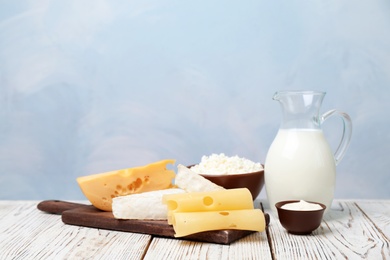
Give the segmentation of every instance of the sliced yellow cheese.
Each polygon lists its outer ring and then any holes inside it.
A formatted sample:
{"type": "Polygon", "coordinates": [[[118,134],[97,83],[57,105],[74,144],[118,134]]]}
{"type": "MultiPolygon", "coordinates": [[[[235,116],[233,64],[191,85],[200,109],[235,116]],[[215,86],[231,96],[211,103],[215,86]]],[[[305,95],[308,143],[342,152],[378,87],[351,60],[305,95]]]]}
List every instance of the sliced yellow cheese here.
{"type": "Polygon", "coordinates": [[[120,219],[147,219],[160,220],[167,219],[167,208],[161,201],[163,195],[168,194],[173,194],[182,193],[186,192],[182,189],[171,188],[173,189],[168,189],[153,191],[146,192],[117,197],[113,198],[112,205],[112,211],[115,218],[120,219]]]}
{"type": "Polygon", "coordinates": [[[139,167],[125,169],[103,173],[85,176],[77,178],[77,181],[83,193],[87,198],[95,207],[105,211],[112,211],[112,199],[115,197],[138,193],[157,190],[166,189],[172,187],[172,182],[175,176],[175,172],[166,168],[167,164],[174,164],[176,160],[164,160],[139,167]]]}
{"type": "Polygon", "coordinates": [[[238,188],[236,189],[228,189],[204,192],[192,192],[180,194],[168,194],[163,196],[163,203],[168,205],[168,210],[172,210],[178,212],[187,212],[206,211],[225,210],[248,209],[254,209],[253,200],[250,191],[246,188],[238,188]]]}
{"type": "Polygon", "coordinates": [[[194,172],[186,166],[179,164],[177,168],[178,170],[177,174],[175,178],[175,183],[178,187],[187,191],[188,192],[202,192],[216,190],[223,190],[224,188],[220,186],[213,183],[202,176],[194,172]]]}
{"type": "Polygon", "coordinates": [[[168,209],[168,214],[167,218],[169,224],[172,224],[172,214],[175,212],[191,212],[214,211],[229,210],[252,209],[254,208],[253,201],[250,191],[246,188],[239,188],[235,189],[229,189],[206,192],[195,192],[180,194],[169,194],[163,196],[163,203],[167,205],[168,209]]]}
{"type": "Polygon", "coordinates": [[[173,213],[173,226],[175,233],[175,237],[181,237],[200,232],[214,230],[234,229],[258,231],[260,232],[264,231],[266,226],[264,214],[260,209],[250,209],[246,210],[232,210],[204,212],[177,212],[173,213]]]}

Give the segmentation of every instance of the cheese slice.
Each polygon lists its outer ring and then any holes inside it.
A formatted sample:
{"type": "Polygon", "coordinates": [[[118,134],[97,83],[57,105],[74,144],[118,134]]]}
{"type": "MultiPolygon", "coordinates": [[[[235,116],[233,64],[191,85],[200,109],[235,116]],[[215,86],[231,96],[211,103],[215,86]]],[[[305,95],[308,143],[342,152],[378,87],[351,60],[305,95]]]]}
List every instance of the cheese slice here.
{"type": "Polygon", "coordinates": [[[181,237],[200,232],[214,230],[234,229],[243,230],[259,231],[260,232],[264,231],[266,226],[264,214],[260,209],[248,209],[246,210],[233,210],[201,212],[177,212],[173,213],[173,226],[175,233],[175,237],[181,237]]]}
{"type": "Polygon", "coordinates": [[[163,160],[139,167],[125,169],[103,173],[85,176],[77,178],[77,181],[82,191],[87,198],[95,207],[105,211],[112,211],[112,199],[115,197],[144,192],[165,189],[172,187],[172,182],[175,176],[175,172],[166,168],[167,164],[174,164],[176,160],[163,160]]]}
{"type": "Polygon", "coordinates": [[[180,194],[169,194],[163,196],[163,203],[167,205],[168,211],[167,219],[169,224],[172,224],[172,214],[176,212],[191,212],[214,211],[229,210],[252,209],[254,208],[252,196],[250,192],[247,188],[238,188],[236,189],[228,189],[206,192],[195,192],[180,194]]]}
{"type": "Polygon", "coordinates": [[[120,219],[152,219],[156,220],[163,219],[167,219],[167,207],[162,202],[162,196],[168,194],[173,194],[184,193],[185,191],[181,189],[168,189],[141,193],[117,197],[113,198],[112,205],[112,211],[115,218],[120,219]]]}
{"type": "Polygon", "coordinates": [[[199,192],[208,191],[219,190],[223,190],[224,188],[218,185],[217,185],[198,174],[191,170],[187,167],[183,165],[179,164],[177,168],[179,169],[175,178],[175,183],[178,187],[187,191],[188,192],[199,192]]]}
{"type": "Polygon", "coordinates": [[[253,200],[250,191],[246,188],[237,188],[235,189],[227,189],[215,191],[203,192],[195,192],[180,194],[169,194],[163,196],[163,203],[167,205],[169,210],[177,212],[187,212],[206,211],[225,210],[248,209],[254,209],[253,200]]]}

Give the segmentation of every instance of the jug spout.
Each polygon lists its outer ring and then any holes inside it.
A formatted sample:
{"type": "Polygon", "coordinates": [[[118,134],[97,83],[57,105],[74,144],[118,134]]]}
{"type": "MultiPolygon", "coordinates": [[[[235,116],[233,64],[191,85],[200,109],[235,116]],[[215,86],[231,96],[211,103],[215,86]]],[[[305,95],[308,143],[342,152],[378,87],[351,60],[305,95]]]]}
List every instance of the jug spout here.
{"type": "Polygon", "coordinates": [[[298,101],[301,100],[307,101],[311,102],[314,98],[319,98],[320,103],[326,94],[326,92],[320,91],[276,91],[273,97],[273,100],[281,101],[289,99],[293,101],[294,100],[298,101]]]}
{"type": "Polygon", "coordinates": [[[291,128],[318,129],[320,125],[320,121],[319,112],[323,99],[326,93],[319,91],[278,91],[273,95],[273,100],[277,100],[281,104],[282,110],[282,121],[281,128],[291,128]]]}
{"type": "Polygon", "coordinates": [[[282,96],[286,95],[287,91],[278,91],[274,93],[273,100],[279,101],[284,97],[282,96]]]}
{"type": "Polygon", "coordinates": [[[279,91],[275,92],[275,93],[273,97],[273,100],[280,101],[287,96],[288,93],[290,93],[290,91],[279,91]]]}

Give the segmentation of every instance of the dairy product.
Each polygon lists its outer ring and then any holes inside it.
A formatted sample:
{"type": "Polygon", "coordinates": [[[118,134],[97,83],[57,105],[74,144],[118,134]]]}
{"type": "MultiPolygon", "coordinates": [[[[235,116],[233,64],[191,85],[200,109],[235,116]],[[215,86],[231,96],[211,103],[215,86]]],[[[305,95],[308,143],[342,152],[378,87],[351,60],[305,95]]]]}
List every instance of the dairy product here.
{"type": "Polygon", "coordinates": [[[238,156],[229,157],[222,153],[220,154],[213,154],[209,156],[203,156],[200,163],[191,167],[191,170],[199,174],[215,175],[219,175],[238,174],[255,172],[259,171],[263,169],[262,165],[259,163],[255,163],[247,159],[238,157],[238,156]]]}
{"type": "Polygon", "coordinates": [[[184,193],[185,191],[181,189],[171,188],[173,189],[167,189],[147,192],[117,197],[113,198],[112,205],[112,211],[115,218],[120,219],[156,219],[154,220],[163,219],[167,219],[167,208],[162,202],[162,196],[168,194],[173,194],[184,193]]]}
{"type": "Polygon", "coordinates": [[[97,208],[106,211],[112,211],[112,199],[115,197],[138,193],[150,191],[166,189],[172,187],[172,181],[175,176],[175,172],[166,168],[167,164],[174,164],[175,160],[163,160],[143,166],[125,169],[103,173],[85,176],[77,178],[77,181],[82,191],[89,201],[97,208]]]}
{"type": "Polygon", "coordinates": [[[169,194],[163,196],[163,203],[167,204],[169,210],[180,212],[184,212],[189,211],[193,212],[196,211],[207,211],[226,210],[249,209],[253,209],[254,207],[252,198],[251,194],[247,188],[239,188],[235,189],[227,189],[215,191],[203,192],[195,192],[180,194],[169,194]]]}
{"type": "Polygon", "coordinates": [[[178,168],[178,171],[175,178],[175,185],[182,189],[186,190],[188,192],[199,192],[217,190],[223,190],[224,188],[218,185],[217,185],[198,174],[194,172],[186,166],[179,164],[177,168],[178,168]]]}
{"type": "Polygon", "coordinates": [[[180,237],[200,232],[214,230],[232,229],[245,230],[260,231],[258,232],[264,231],[266,224],[263,212],[259,209],[247,209],[245,210],[231,210],[219,211],[197,212],[179,212],[174,214],[173,219],[173,225],[175,232],[175,237],[180,237]]]}
{"type": "Polygon", "coordinates": [[[321,210],[322,208],[319,204],[311,203],[307,202],[303,200],[298,201],[300,202],[294,202],[285,204],[280,208],[284,209],[289,210],[310,211],[317,210],[321,210]]]}
{"type": "Polygon", "coordinates": [[[212,230],[231,229],[235,229],[261,231],[265,230],[265,218],[262,211],[254,208],[252,197],[248,189],[243,188],[237,189],[230,189],[206,192],[195,192],[179,194],[173,194],[163,195],[163,203],[167,205],[168,211],[168,224],[172,224],[175,231],[175,237],[180,237],[200,232],[212,230]]]}
{"type": "Polygon", "coordinates": [[[333,196],[335,184],[335,177],[336,172],[333,154],[321,130],[288,129],[290,130],[280,129],[268,152],[265,163],[265,181],[267,196],[272,209],[276,211],[274,206],[277,202],[285,200],[299,200],[314,201],[322,203],[329,209],[333,196]]]}
{"type": "Polygon", "coordinates": [[[205,192],[193,192],[182,194],[174,194],[164,195],[162,202],[167,205],[168,209],[168,216],[167,214],[168,223],[171,224],[172,220],[173,213],[178,212],[193,212],[212,211],[229,210],[250,209],[254,208],[251,194],[248,189],[244,188],[237,189],[233,189],[205,192]]]}

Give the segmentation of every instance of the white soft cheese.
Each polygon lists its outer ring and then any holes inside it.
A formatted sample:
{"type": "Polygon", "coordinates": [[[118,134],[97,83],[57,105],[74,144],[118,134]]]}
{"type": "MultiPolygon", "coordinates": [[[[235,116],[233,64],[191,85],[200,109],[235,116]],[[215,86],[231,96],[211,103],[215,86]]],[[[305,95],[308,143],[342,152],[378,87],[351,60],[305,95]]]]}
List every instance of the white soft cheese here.
{"type": "Polygon", "coordinates": [[[204,192],[209,191],[220,190],[224,189],[224,188],[218,185],[217,185],[194,172],[186,166],[179,164],[178,166],[178,170],[177,174],[175,178],[175,183],[178,187],[187,191],[188,192],[204,192]]]}
{"type": "Polygon", "coordinates": [[[200,163],[191,167],[191,170],[199,174],[216,175],[221,175],[238,174],[255,172],[259,171],[263,169],[263,167],[260,163],[256,163],[251,161],[247,159],[236,156],[229,157],[222,153],[220,154],[213,154],[209,156],[203,156],[200,163]]]}
{"type": "Polygon", "coordinates": [[[156,220],[163,219],[167,219],[167,206],[162,203],[162,196],[166,194],[182,193],[186,192],[182,189],[166,189],[164,190],[160,190],[129,195],[125,196],[121,196],[113,198],[112,205],[112,211],[115,218],[120,219],[152,219],[156,220]]]}
{"type": "Polygon", "coordinates": [[[283,209],[290,210],[308,211],[319,210],[323,208],[318,204],[312,203],[307,202],[303,200],[301,200],[298,202],[288,203],[282,206],[281,208],[283,209]]]}

